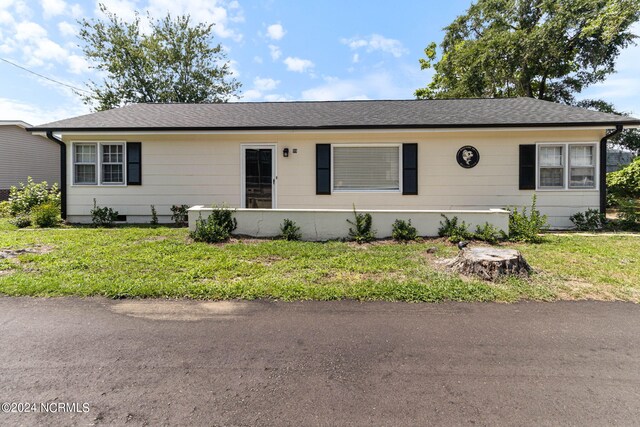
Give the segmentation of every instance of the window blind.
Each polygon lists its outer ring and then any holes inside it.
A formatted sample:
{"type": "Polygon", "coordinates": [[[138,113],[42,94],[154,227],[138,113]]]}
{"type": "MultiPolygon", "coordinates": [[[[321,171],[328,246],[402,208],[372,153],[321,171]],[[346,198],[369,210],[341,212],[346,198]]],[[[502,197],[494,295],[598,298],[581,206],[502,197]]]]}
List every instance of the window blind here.
{"type": "Polygon", "coordinates": [[[400,167],[399,162],[400,154],[398,146],[390,147],[378,147],[374,146],[360,147],[347,147],[333,146],[334,190],[369,190],[388,191],[399,190],[399,179],[400,167]]]}

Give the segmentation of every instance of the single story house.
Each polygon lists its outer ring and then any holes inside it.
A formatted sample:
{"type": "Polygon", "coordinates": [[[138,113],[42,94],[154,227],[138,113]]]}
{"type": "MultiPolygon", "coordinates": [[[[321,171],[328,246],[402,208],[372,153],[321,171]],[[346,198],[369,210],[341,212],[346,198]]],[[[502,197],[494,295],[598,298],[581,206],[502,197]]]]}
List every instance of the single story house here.
{"type": "Polygon", "coordinates": [[[16,186],[20,183],[26,183],[29,175],[37,182],[47,181],[49,185],[60,182],[60,148],[56,143],[41,136],[34,135],[26,131],[32,125],[18,120],[0,120],[0,201],[8,199],[11,186],[16,186]]]}
{"type": "Polygon", "coordinates": [[[605,209],[606,139],[626,127],[640,127],[639,119],[607,114],[530,98],[488,99],[399,100],[193,104],[137,104],[31,127],[30,131],[60,142],[65,162],[63,209],[70,222],[89,222],[93,202],[116,209],[126,222],[148,222],[151,217],[150,205],[154,205],[162,222],[170,219],[170,206],[224,204],[242,209],[315,210],[374,210],[397,211],[470,211],[530,205],[533,194],[537,194],[538,206],[554,228],[570,227],[569,215],[588,209],[605,209]]]}

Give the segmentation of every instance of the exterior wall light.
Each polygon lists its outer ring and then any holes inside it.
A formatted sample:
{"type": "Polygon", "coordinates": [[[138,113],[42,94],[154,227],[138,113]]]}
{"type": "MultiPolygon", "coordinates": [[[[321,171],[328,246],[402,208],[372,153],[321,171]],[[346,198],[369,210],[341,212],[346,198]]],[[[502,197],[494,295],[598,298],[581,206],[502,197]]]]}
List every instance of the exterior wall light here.
{"type": "Polygon", "coordinates": [[[284,148],[283,151],[283,157],[289,157],[289,148],[284,148]]]}

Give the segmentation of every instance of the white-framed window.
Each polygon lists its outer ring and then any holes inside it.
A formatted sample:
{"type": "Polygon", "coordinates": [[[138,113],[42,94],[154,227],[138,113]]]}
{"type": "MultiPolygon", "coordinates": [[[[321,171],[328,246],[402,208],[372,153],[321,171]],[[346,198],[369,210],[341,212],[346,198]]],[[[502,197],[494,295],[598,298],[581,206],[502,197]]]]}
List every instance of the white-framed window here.
{"type": "Polygon", "coordinates": [[[376,145],[352,144],[334,144],[332,148],[332,183],[334,192],[399,192],[401,188],[401,165],[400,144],[380,144],[376,145]]]}
{"type": "Polygon", "coordinates": [[[74,184],[82,184],[93,185],[97,184],[96,176],[97,176],[97,143],[78,143],[73,145],[74,170],[74,184]]]}
{"type": "Polygon", "coordinates": [[[595,188],[595,145],[569,145],[569,188],[595,188]]]}
{"type": "Polygon", "coordinates": [[[593,143],[539,143],[538,148],[537,162],[538,176],[538,189],[596,189],[597,159],[597,145],[593,143]]]}
{"type": "Polygon", "coordinates": [[[124,144],[118,143],[120,144],[101,144],[101,184],[124,184],[124,144]]]}
{"type": "Polygon", "coordinates": [[[73,144],[73,185],[124,185],[126,181],[125,154],[126,151],[124,142],[108,142],[103,143],[93,142],[78,142],[73,144]]]}
{"type": "Polygon", "coordinates": [[[564,188],[564,146],[560,145],[544,145],[539,147],[538,159],[539,171],[539,184],[540,188],[564,188]]]}

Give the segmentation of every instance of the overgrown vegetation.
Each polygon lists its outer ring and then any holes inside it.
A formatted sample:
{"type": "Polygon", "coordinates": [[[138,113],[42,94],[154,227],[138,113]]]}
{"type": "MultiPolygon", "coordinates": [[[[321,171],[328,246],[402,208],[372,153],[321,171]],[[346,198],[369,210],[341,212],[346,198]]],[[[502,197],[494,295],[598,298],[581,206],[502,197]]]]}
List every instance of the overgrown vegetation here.
{"type": "Polygon", "coordinates": [[[640,230],[640,215],[636,200],[632,199],[619,200],[618,209],[618,220],[614,222],[614,227],[617,227],[622,230],[633,231],[640,230]]]}
{"type": "Polygon", "coordinates": [[[152,225],[157,225],[159,221],[158,220],[157,212],[155,206],[156,205],[151,205],[151,218],[152,216],[150,223],[152,225]]]}
{"type": "Polygon", "coordinates": [[[32,225],[32,221],[30,216],[26,214],[18,214],[9,221],[12,225],[14,225],[19,228],[24,228],[28,227],[32,225]]]}
{"type": "Polygon", "coordinates": [[[640,248],[640,237],[628,234],[587,236],[574,234],[548,235],[544,245],[520,243],[512,246],[521,251],[536,272],[529,280],[510,279],[492,285],[473,279],[462,279],[439,269],[433,261],[439,257],[451,258],[459,251],[455,247],[439,240],[429,239],[409,245],[375,241],[364,248],[344,242],[291,242],[283,240],[243,241],[214,245],[190,243],[187,229],[163,226],[119,226],[109,229],[71,226],[65,229],[48,229],[35,232],[19,232],[5,220],[0,220],[0,249],[51,248],[45,254],[25,253],[13,259],[0,259],[0,294],[42,296],[104,296],[112,298],[145,298],[247,299],[268,298],[283,300],[328,300],[343,299],[409,301],[515,301],[523,299],[546,300],[583,298],[620,299],[640,302],[640,263],[636,261],[640,248]],[[435,254],[426,256],[427,250],[436,247],[435,254]]]}
{"type": "Polygon", "coordinates": [[[636,157],[632,163],[621,169],[607,174],[607,195],[613,197],[614,205],[616,200],[635,199],[640,198],[640,157],[636,157]]]}
{"type": "Polygon", "coordinates": [[[182,227],[186,226],[188,222],[188,212],[189,206],[185,204],[180,205],[173,205],[170,209],[172,213],[171,219],[177,226],[182,227]]]}
{"type": "Polygon", "coordinates": [[[459,224],[459,219],[455,216],[449,219],[446,215],[442,214],[440,215],[444,218],[444,222],[440,221],[440,226],[438,230],[438,235],[441,237],[446,237],[452,243],[457,243],[461,241],[473,239],[474,235],[468,230],[468,225],[462,220],[459,224]]]}
{"type": "Polygon", "coordinates": [[[357,213],[356,209],[353,205],[354,221],[347,219],[347,222],[353,226],[349,228],[348,236],[352,240],[360,244],[370,242],[375,239],[375,230],[372,229],[372,216],[368,213],[361,214],[357,213]]]}
{"type": "Polygon", "coordinates": [[[11,214],[9,201],[0,201],[0,219],[3,218],[8,218],[11,214]]]}
{"type": "Polygon", "coordinates": [[[98,207],[95,197],[93,200],[93,209],[91,209],[90,214],[92,218],[92,224],[96,227],[112,227],[117,219],[119,213],[111,208],[109,207],[98,207]]]}
{"type": "Polygon", "coordinates": [[[398,219],[397,218],[392,226],[392,238],[397,241],[402,242],[406,242],[416,240],[417,236],[417,232],[416,228],[411,225],[411,220],[406,221],[398,219]]]}
{"type": "Polygon", "coordinates": [[[570,219],[575,225],[577,230],[582,231],[596,231],[602,229],[606,223],[606,219],[604,214],[600,213],[600,211],[595,209],[589,209],[584,212],[579,212],[572,215],[570,219]]]}
{"type": "Polygon", "coordinates": [[[11,215],[16,216],[20,214],[29,214],[34,207],[47,203],[51,203],[59,208],[60,204],[60,191],[56,182],[50,188],[46,180],[36,184],[31,177],[27,177],[27,184],[21,183],[17,187],[13,185],[10,189],[9,202],[9,208],[11,215]]]}
{"type": "Polygon", "coordinates": [[[195,231],[190,233],[191,238],[197,242],[214,243],[225,242],[230,238],[231,234],[237,227],[237,220],[233,217],[235,210],[229,208],[225,206],[215,206],[214,204],[212,213],[205,220],[201,216],[196,221],[195,231]]]}
{"type": "Polygon", "coordinates": [[[284,220],[280,227],[281,234],[280,237],[285,240],[290,241],[297,241],[301,239],[300,227],[293,221],[289,219],[284,219],[284,220]]]}
{"type": "Polygon", "coordinates": [[[507,239],[505,233],[498,229],[493,225],[487,222],[482,225],[477,225],[476,230],[474,234],[474,238],[478,240],[484,241],[492,245],[497,244],[501,240],[507,239]]]}
{"type": "Polygon", "coordinates": [[[60,214],[60,210],[58,206],[51,202],[49,202],[33,207],[31,211],[31,218],[34,224],[39,227],[44,228],[49,228],[57,226],[61,221],[60,214]]]}
{"type": "Polygon", "coordinates": [[[523,207],[521,212],[516,208],[507,208],[510,212],[509,221],[509,240],[515,242],[539,243],[544,240],[539,234],[548,229],[547,216],[540,213],[536,207],[536,202],[537,198],[535,193],[532,198],[532,204],[527,214],[527,207],[523,207]]]}

